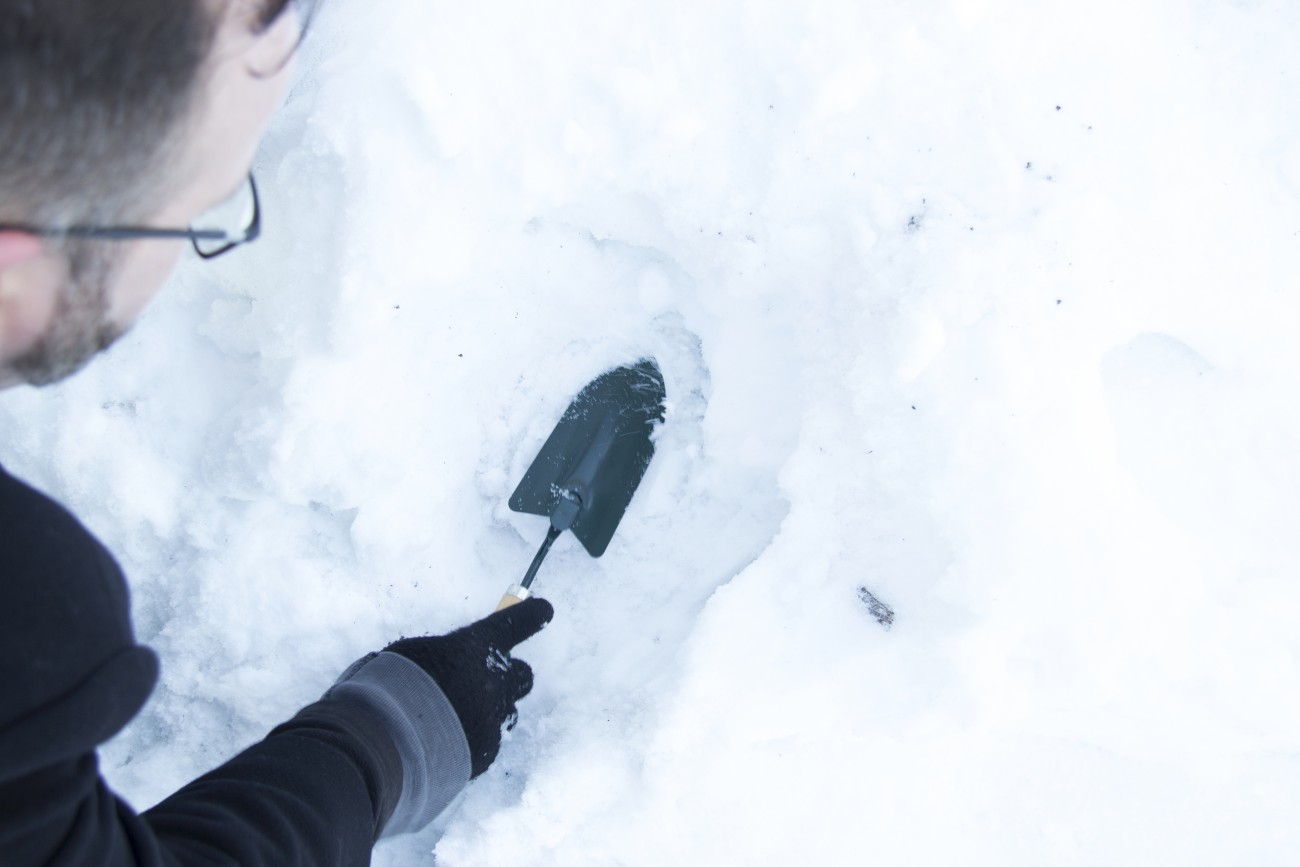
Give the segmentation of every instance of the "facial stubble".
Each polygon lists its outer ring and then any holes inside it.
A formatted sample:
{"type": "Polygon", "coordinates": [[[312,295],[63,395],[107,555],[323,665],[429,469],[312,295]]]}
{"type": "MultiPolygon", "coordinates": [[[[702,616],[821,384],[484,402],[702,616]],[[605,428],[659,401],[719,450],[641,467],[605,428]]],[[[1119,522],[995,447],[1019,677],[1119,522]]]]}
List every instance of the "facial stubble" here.
{"type": "Polygon", "coordinates": [[[115,259],[100,243],[71,244],[67,250],[68,272],[49,326],[32,347],[7,365],[24,381],[37,387],[61,381],[79,370],[98,353],[106,349],[124,333],[126,328],[109,319],[110,289],[116,264],[115,259]]]}

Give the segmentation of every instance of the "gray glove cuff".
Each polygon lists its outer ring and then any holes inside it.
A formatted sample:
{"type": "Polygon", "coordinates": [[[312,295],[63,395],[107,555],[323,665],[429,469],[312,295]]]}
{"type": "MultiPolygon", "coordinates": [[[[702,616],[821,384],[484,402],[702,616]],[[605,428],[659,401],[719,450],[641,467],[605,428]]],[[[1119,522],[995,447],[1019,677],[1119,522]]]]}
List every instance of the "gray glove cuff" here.
{"type": "Polygon", "coordinates": [[[403,776],[401,797],[382,833],[385,837],[419,830],[429,824],[450,804],[469,782],[471,773],[470,751],[463,728],[451,704],[437,683],[418,664],[396,653],[382,652],[362,659],[348,669],[327,695],[344,694],[363,701],[374,709],[385,721],[401,759],[403,776]]]}

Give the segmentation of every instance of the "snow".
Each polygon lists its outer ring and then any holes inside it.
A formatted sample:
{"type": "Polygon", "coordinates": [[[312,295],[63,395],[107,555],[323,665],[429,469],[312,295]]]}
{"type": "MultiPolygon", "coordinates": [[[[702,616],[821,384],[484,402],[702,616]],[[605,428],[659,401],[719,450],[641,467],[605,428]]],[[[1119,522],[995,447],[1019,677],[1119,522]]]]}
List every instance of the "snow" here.
{"type": "Polygon", "coordinates": [[[391,0],[380,17],[362,3],[327,3],[303,51],[301,76],[258,158],[267,237],[215,264],[187,263],[126,342],[64,386],[0,400],[5,466],[67,502],[117,553],[132,579],[139,636],[163,656],[163,681],[143,714],[102,753],[109,781],[141,809],[227,757],[320,694],[352,659],[398,636],[443,631],[485,614],[528,564],[546,522],[509,512],[504,501],[572,395],[601,369],[653,354],[664,368],[671,406],[652,468],[606,556],[593,561],[567,536],[556,544],[536,586],[559,610],[553,625],[521,649],[538,680],[498,761],[438,830],[380,844],[375,864],[479,864],[1285,864],[1300,846],[1300,677],[1294,613],[1300,605],[1300,356],[1295,347],[1300,226],[1299,9],[1265,0],[812,2],[449,4],[391,0]],[[858,597],[863,586],[897,613],[887,632],[858,597]]]}

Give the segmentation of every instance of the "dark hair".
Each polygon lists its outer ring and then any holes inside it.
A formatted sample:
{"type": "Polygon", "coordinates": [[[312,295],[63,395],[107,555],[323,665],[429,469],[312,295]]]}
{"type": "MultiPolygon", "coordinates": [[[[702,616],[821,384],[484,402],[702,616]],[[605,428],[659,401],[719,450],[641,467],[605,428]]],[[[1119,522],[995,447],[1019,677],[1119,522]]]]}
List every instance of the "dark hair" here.
{"type": "MultiPolygon", "coordinates": [[[[228,0],[0,0],[0,220],[55,226],[133,221],[156,202],[176,133],[188,116],[203,78],[205,65],[228,0]]],[[[268,28],[288,7],[301,5],[300,0],[263,0],[255,25],[268,28]]]]}
{"type": "Polygon", "coordinates": [[[216,19],[204,0],[0,0],[0,155],[0,217],[38,224],[90,223],[122,219],[151,199],[158,165],[168,151],[169,137],[187,115],[216,31],[216,19]]]}

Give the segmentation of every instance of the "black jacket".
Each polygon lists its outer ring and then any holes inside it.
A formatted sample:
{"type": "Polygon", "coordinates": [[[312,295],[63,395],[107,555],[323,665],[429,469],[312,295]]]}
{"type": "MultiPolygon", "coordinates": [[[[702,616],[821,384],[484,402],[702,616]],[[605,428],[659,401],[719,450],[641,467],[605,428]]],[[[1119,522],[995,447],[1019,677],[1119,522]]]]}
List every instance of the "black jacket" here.
{"type": "Polygon", "coordinates": [[[349,671],[347,680],[246,751],[141,815],[114,795],[98,773],[95,748],[120,730],[140,710],[158,679],[158,660],[152,651],[135,643],[130,622],[127,587],[122,572],[105,548],[66,510],[0,469],[0,867],[35,865],[368,865],[372,846],[381,833],[419,828],[439,813],[469,779],[468,746],[450,705],[432,680],[413,664],[387,654],[349,671]],[[422,739],[421,754],[444,756],[434,769],[411,761],[410,738],[422,739]],[[421,792],[418,804],[408,793],[421,792]]]}

